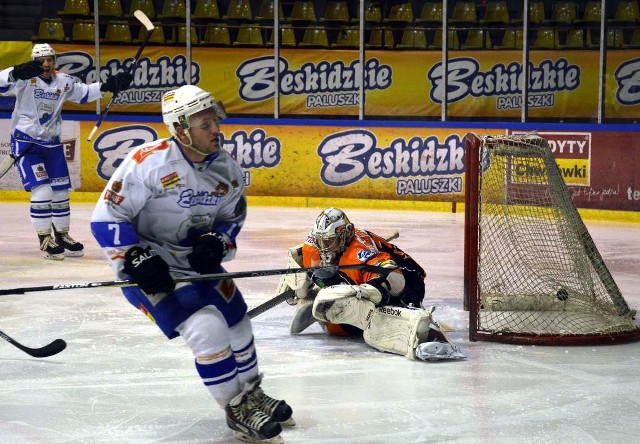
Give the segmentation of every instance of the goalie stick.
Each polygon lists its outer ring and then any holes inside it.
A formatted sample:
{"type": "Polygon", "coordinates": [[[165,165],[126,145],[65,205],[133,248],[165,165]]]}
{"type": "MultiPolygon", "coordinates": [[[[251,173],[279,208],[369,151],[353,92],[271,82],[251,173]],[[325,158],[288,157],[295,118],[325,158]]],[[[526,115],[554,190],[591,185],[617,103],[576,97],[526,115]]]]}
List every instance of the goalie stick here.
{"type": "Polygon", "coordinates": [[[65,341],[61,339],[57,339],[45,346],[38,348],[33,348],[27,347],[23,345],[9,336],[4,333],[5,332],[0,331],[0,336],[8,342],[33,357],[40,358],[50,357],[59,353],[65,349],[67,345],[65,341]]]}
{"type": "MultiPolygon", "coordinates": [[[[135,10],[134,15],[146,29],[145,37],[127,70],[130,73],[132,73],[142,52],[148,43],[150,38],[156,28],[146,15],[145,13],[140,10],[135,10]]],[[[86,141],[91,141],[95,133],[108,113],[119,93],[117,94],[113,94],[106,108],[100,115],[94,127],[91,131],[86,141]]]]}
{"type": "MultiPolygon", "coordinates": [[[[338,269],[358,269],[383,274],[388,274],[395,269],[362,264],[355,264],[353,265],[338,266],[312,267],[293,269],[289,268],[251,271],[227,272],[192,276],[180,277],[173,280],[177,283],[186,282],[191,282],[203,280],[213,280],[256,277],[312,272],[312,273],[324,271],[334,271],[338,269]]],[[[113,281],[107,281],[80,283],[47,285],[43,286],[23,287],[8,289],[0,289],[0,295],[23,294],[29,292],[33,292],[63,290],[108,287],[115,287],[136,286],[137,284],[131,280],[117,280],[113,281]]]]}

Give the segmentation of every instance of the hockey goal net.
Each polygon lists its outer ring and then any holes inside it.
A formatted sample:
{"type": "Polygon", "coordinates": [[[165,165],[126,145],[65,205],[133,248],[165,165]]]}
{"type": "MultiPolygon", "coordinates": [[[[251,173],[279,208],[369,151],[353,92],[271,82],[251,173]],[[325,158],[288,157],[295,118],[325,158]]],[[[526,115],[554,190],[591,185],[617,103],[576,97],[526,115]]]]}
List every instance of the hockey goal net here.
{"type": "Polygon", "coordinates": [[[635,320],[635,311],[629,308],[576,209],[546,140],[536,136],[478,136],[469,133],[465,139],[466,170],[465,225],[465,309],[469,310],[470,340],[494,341],[527,344],[580,345],[631,341],[639,339],[640,331],[635,320]]]}

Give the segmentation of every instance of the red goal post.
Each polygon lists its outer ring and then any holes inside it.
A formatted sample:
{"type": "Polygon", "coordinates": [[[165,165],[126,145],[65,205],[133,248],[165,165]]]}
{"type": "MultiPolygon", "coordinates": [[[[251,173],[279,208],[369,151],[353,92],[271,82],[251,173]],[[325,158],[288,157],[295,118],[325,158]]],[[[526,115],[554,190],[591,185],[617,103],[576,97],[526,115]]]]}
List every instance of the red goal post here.
{"type": "Polygon", "coordinates": [[[480,136],[470,133],[465,136],[465,193],[464,308],[469,311],[469,336],[471,341],[492,341],[523,344],[570,345],[606,344],[640,340],[640,329],[635,319],[636,311],[629,308],[596,247],[573,202],[546,140],[535,135],[513,136],[480,136]]]}

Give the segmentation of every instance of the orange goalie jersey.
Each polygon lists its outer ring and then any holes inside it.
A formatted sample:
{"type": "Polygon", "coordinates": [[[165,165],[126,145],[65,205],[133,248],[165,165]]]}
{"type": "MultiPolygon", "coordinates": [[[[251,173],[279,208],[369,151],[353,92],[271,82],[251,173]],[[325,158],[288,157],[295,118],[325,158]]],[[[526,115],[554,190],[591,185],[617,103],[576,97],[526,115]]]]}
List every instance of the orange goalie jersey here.
{"type": "MultiPolygon", "coordinates": [[[[388,242],[380,236],[368,231],[355,228],[353,238],[340,257],[337,265],[345,265],[364,264],[383,267],[401,267],[393,273],[403,273],[406,282],[405,289],[398,298],[392,298],[389,304],[394,305],[412,305],[419,306],[425,295],[424,281],[426,273],[410,256],[396,246],[388,242]]],[[[328,280],[324,285],[332,285],[343,283],[358,285],[366,283],[379,277],[378,273],[362,270],[348,269],[350,270],[339,270],[338,275],[328,280]]],[[[312,267],[321,266],[321,260],[319,251],[312,236],[308,236],[302,248],[303,263],[304,267],[312,267]]]]}

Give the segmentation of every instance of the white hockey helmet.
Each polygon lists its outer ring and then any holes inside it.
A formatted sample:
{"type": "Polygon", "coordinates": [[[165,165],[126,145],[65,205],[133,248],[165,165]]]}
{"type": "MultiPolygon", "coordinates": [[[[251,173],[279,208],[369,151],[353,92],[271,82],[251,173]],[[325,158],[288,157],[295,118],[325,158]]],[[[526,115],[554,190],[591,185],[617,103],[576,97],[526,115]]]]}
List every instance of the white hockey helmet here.
{"type": "Polygon", "coordinates": [[[223,105],[220,101],[215,101],[214,97],[209,93],[194,85],[185,85],[176,89],[165,92],[162,99],[162,112],[163,120],[172,135],[176,136],[175,127],[176,123],[182,127],[186,132],[189,128],[189,124],[188,120],[190,116],[198,112],[209,108],[213,108],[218,120],[224,119],[226,115],[223,105]]]}
{"type": "Polygon", "coordinates": [[[328,264],[334,263],[345,250],[348,244],[352,241],[354,234],[354,227],[344,212],[336,208],[329,208],[322,211],[316,220],[311,234],[321,254],[323,261],[328,264]]]}
{"type": "Polygon", "coordinates": [[[55,61],[56,56],[56,52],[50,45],[45,43],[35,44],[32,49],[31,56],[31,60],[35,60],[41,57],[45,57],[52,56],[55,61]]]}

